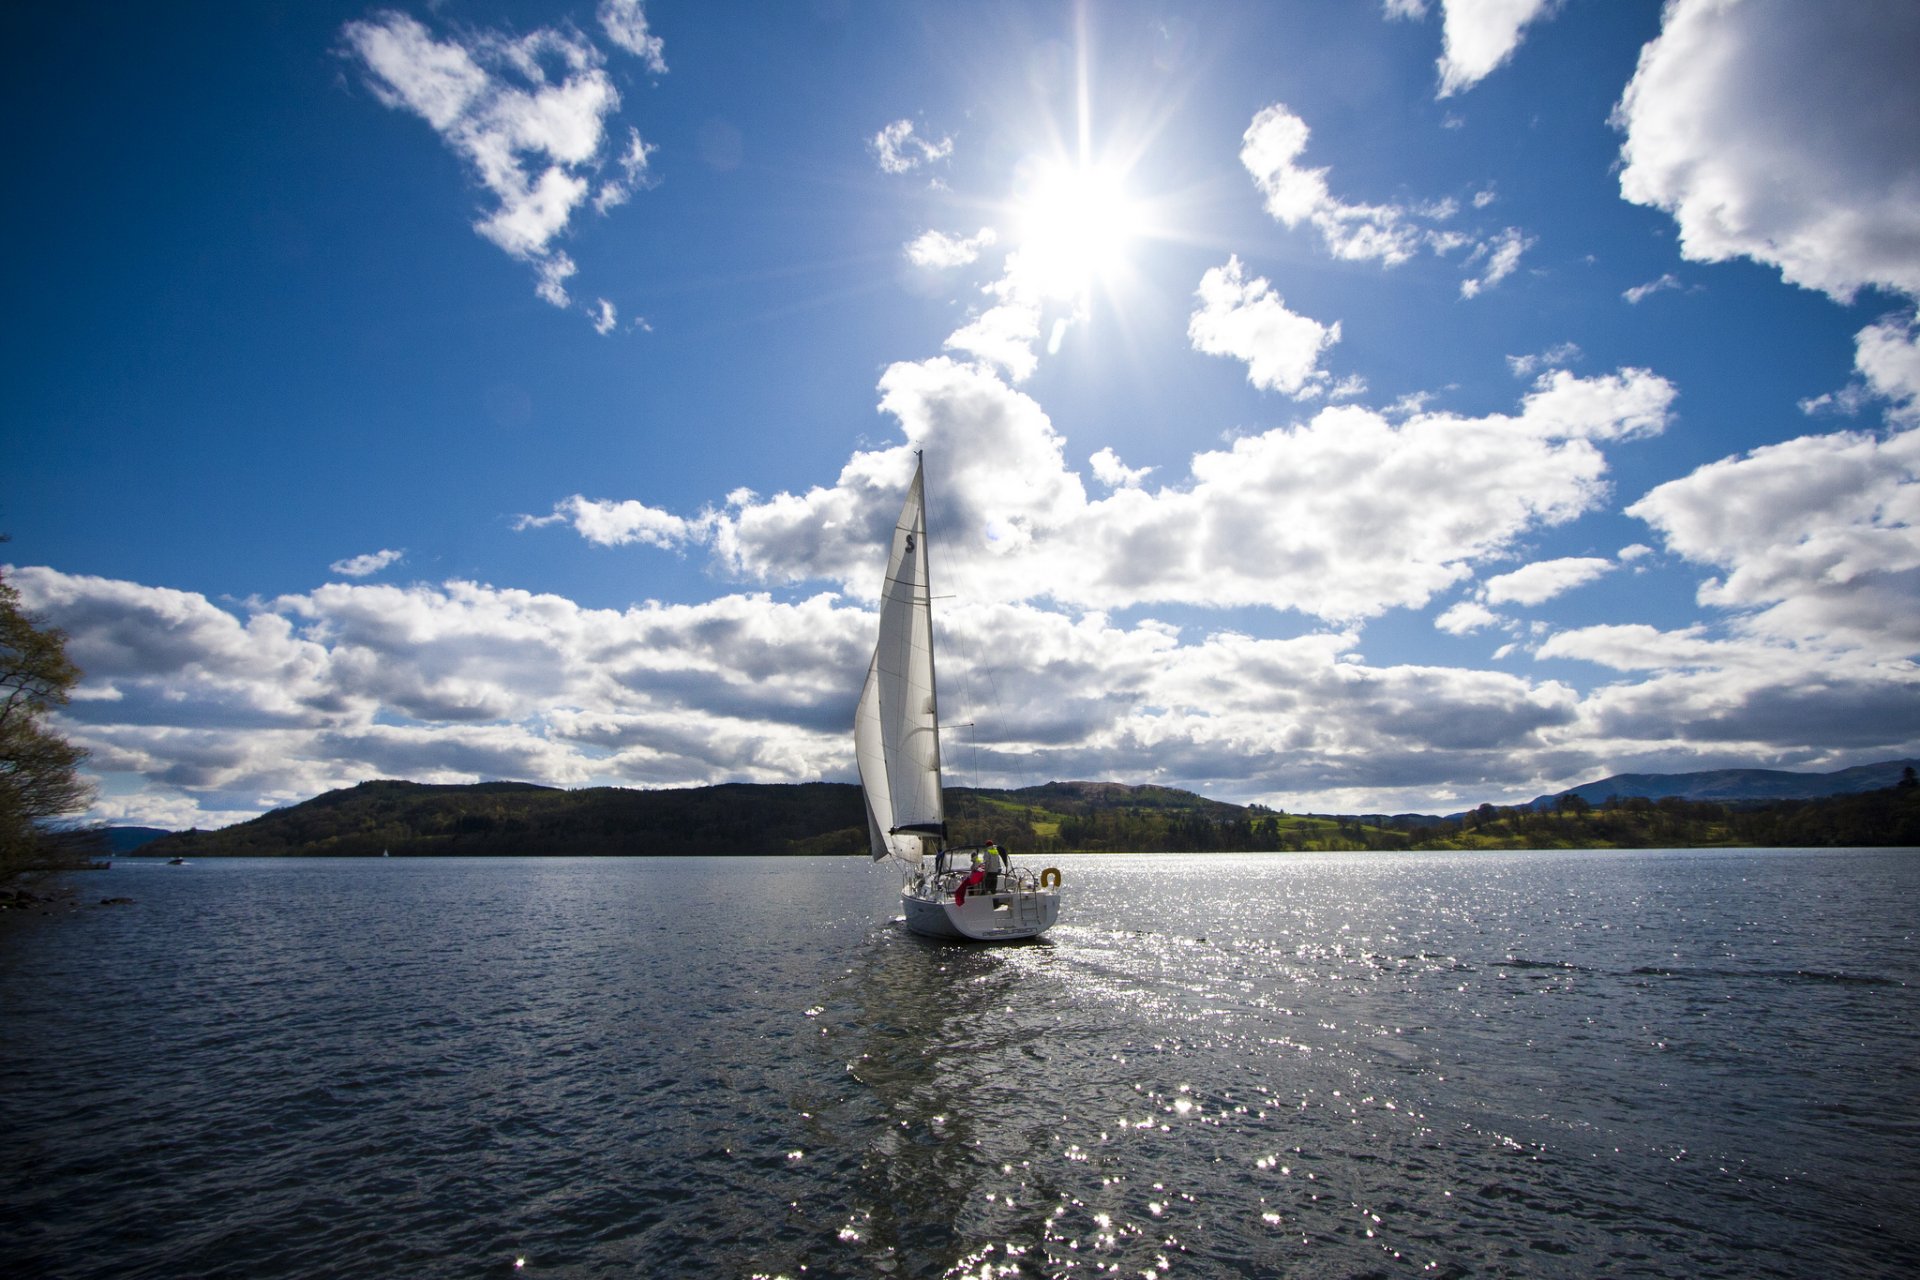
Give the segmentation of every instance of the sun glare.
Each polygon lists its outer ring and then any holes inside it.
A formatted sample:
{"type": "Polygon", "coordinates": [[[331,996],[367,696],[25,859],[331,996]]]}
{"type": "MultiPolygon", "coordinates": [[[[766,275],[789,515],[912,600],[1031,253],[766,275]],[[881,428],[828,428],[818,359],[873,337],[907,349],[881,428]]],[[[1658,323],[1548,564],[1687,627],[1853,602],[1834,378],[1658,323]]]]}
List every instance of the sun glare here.
{"type": "Polygon", "coordinates": [[[1110,287],[1125,270],[1132,243],[1142,231],[1140,207],[1127,191],[1119,173],[1111,168],[1062,163],[1040,168],[1015,202],[1019,254],[1035,285],[1048,297],[1081,300],[1097,285],[1110,287]]]}

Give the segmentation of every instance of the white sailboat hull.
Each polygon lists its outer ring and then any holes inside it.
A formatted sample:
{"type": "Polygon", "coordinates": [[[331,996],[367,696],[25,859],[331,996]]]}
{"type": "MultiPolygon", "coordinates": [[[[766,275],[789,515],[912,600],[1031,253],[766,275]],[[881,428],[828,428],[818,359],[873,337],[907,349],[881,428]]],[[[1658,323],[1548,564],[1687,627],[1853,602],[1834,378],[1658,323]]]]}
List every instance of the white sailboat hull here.
{"type": "Polygon", "coordinates": [[[924,891],[910,885],[901,894],[906,926],[913,932],[927,937],[988,942],[1015,941],[1039,937],[1056,922],[1059,909],[1059,889],[1017,889],[975,893],[957,905],[951,892],[924,891]]]}

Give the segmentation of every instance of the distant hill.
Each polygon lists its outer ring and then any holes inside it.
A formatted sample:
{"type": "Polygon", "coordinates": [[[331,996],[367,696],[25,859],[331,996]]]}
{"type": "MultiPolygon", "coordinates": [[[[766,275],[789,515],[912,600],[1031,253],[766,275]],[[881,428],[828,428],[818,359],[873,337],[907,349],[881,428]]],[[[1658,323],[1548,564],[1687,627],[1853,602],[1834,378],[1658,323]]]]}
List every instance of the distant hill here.
{"type": "MultiPolygon", "coordinates": [[[[1620,775],[1513,809],[1485,805],[1456,817],[1303,815],[1225,803],[1177,789],[1102,782],[1054,782],[1015,790],[952,788],[946,794],[950,841],[958,846],[994,839],[1016,854],[1086,851],[1283,851],[1287,850],[1674,847],[1742,845],[1920,845],[1920,785],[1902,783],[1905,761],[1821,775],[1743,769],[1691,775],[1620,775]],[[1764,786],[1794,789],[1790,798],[1767,798],[1764,786]]],[[[511,781],[448,786],[373,780],[222,829],[165,834],[138,848],[148,856],[281,856],[860,854],[868,850],[865,808],[858,787],[842,783],[738,784],[667,790],[596,788],[571,791],[511,781]]]]}
{"type": "Polygon", "coordinates": [[[138,826],[105,827],[102,832],[109,854],[120,855],[132,853],[158,838],[171,834],[167,829],[138,826]]]}
{"type": "Polygon", "coordinates": [[[179,832],[152,842],[142,853],[171,856],[381,856],[536,854],[764,854],[852,852],[866,845],[864,806],[857,788],[846,784],[815,783],[786,785],[729,784],[700,788],[644,791],[613,788],[567,790],[515,782],[442,785],[383,780],[362,783],[219,830],[179,832]]]}
{"type": "MultiPolygon", "coordinates": [[[[859,789],[849,783],[739,784],[664,790],[597,788],[570,791],[512,781],[442,786],[382,779],[339,790],[220,830],[172,833],[140,849],[154,856],[397,856],[527,854],[631,855],[860,853],[868,849],[865,809],[859,789]]],[[[1178,828],[1192,836],[1246,821],[1254,811],[1165,787],[1082,782],[1054,782],[1014,791],[952,787],[947,794],[948,825],[955,844],[997,839],[1014,851],[1059,842],[1063,823],[1093,830],[1095,815],[1110,815],[1104,830],[1117,839],[1116,820],[1141,839],[1178,842],[1178,828]]]]}
{"type": "Polygon", "coordinates": [[[1910,759],[1883,762],[1821,774],[1759,769],[1730,769],[1671,774],[1639,773],[1617,775],[1535,798],[1527,807],[1535,809],[1553,808],[1564,795],[1574,795],[1597,807],[1612,797],[1658,799],[1670,797],[1728,804],[1765,801],[1811,799],[1875,791],[1897,785],[1906,767],[1920,768],[1920,761],[1910,759]]]}

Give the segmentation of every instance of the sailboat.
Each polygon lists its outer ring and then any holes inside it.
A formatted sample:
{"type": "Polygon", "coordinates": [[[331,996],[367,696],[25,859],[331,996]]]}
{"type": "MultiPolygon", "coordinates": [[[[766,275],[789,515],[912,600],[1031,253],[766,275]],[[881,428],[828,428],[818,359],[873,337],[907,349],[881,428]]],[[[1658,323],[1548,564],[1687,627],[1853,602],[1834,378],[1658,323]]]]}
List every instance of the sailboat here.
{"type": "Polygon", "coordinates": [[[879,635],[855,716],[856,757],[865,797],[873,861],[892,860],[903,872],[902,903],[908,929],[929,937],[995,942],[1037,938],[1056,922],[1060,901],[1059,870],[1015,868],[994,845],[949,848],[943,798],[922,459],[916,469],[892,537],[881,598],[879,635]]]}

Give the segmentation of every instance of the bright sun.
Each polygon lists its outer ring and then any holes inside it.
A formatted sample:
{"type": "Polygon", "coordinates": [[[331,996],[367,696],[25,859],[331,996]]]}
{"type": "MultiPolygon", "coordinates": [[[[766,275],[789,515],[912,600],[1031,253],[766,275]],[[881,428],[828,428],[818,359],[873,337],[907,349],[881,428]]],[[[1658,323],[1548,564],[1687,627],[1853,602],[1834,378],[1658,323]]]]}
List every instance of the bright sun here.
{"type": "Polygon", "coordinates": [[[1080,301],[1097,285],[1111,286],[1126,268],[1132,242],[1144,231],[1139,205],[1127,191],[1118,170],[1097,165],[1055,163],[1037,169],[1016,200],[1017,243],[1022,263],[1035,286],[1047,297],[1080,301]]]}

